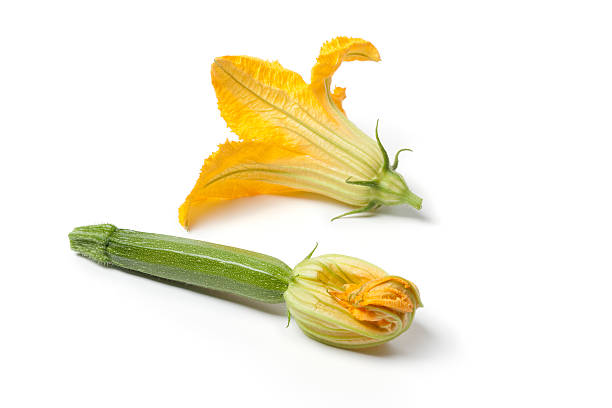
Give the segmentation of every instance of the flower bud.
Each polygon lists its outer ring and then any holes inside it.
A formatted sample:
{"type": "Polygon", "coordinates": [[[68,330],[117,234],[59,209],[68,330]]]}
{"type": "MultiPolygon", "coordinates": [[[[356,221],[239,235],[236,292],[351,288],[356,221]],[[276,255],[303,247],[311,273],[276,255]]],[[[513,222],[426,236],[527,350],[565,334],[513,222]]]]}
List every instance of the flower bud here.
{"type": "Polygon", "coordinates": [[[310,259],[306,259],[296,266],[293,272],[293,278],[284,296],[290,315],[295,320],[306,335],[326,344],[344,348],[360,348],[372,346],[391,340],[407,330],[412,322],[416,308],[422,306],[417,287],[412,283],[402,278],[389,275],[376,266],[356,258],[340,255],[324,255],[310,259]]]}

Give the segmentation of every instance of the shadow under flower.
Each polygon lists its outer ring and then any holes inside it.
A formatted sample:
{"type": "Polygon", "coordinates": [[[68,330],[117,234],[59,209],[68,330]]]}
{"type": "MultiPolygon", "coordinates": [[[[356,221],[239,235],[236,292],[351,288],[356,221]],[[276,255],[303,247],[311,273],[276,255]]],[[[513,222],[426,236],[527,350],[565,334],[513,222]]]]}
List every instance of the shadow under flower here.
{"type": "MultiPolygon", "coordinates": [[[[387,343],[369,348],[361,349],[338,349],[346,352],[375,357],[396,357],[419,358],[441,354],[445,352],[445,344],[439,336],[420,322],[414,322],[406,332],[387,343]]],[[[287,309],[284,303],[270,304],[254,300],[233,294],[182,283],[115,266],[103,266],[103,267],[123,272],[179,288],[194,292],[251,308],[269,314],[285,318],[279,320],[279,324],[286,325],[287,309]]],[[[293,330],[300,330],[298,326],[292,321],[290,325],[294,326],[293,330]]]]}
{"type": "Polygon", "coordinates": [[[399,217],[408,218],[430,223],[432,222],[432,218],[426,213],[421,210],[417,210],[407,205],[397,205],[393,206],[384,206],[377,210],[381,214],[389,215],[399,217]]]}
{"type": "Polygon", "coordinates": [[[444,346],[442,339],[420,322],[414,322],[407,331],[395,339],[387,343],[377,346],[371,348],[351,350],[360,354],[376,357],[397,357],[420,358],[429,356],[438,355],[444,352],[444,346]]]}
{"type": "MultiPolygon", "coordinates": [[[[290,192],[290,193],[239,198],[237,199],[208,204],[200,210],[202,215],[194,224],[190,226],[190,229],[200,227],[208,222],[213,222],[216,220],[230,219],[245,213],[257,213],[259,207],[267,209],[272,205],[278,205],[279,209],[283,204],[282,200],[278,200],[275,204],[273,197],[284,197],[285,199],[307,201],[325,204],[336,209],[332,214],[338,215],[349,211],[354,208],[327,197],[313,193],[307,192],[290,192]]],[[[397,205],[393,206],[383,206],[375,210],[343,217],[333,222],[342,222],[342,220],[376,217],[378,215],[386,215],[417,220],[423,222],[432,222],[432,218],[424,212],[415,209],[408,205],[397,205]]],[[[329,219],[334,218],[328,214],[329,219]]]]}

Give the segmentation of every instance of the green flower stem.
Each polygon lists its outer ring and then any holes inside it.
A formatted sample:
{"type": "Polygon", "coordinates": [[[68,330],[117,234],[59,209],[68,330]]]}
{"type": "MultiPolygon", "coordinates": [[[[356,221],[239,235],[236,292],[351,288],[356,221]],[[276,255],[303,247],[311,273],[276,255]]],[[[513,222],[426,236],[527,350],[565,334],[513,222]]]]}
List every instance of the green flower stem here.
{"type": "Polygon", "coordinates": [[[232,247],[165,235],[147,233],[118,228],[110,224],[102,224],[75,228],[69,235],[71,248],[78,253],[102,264],[116,266],[140,272],[144,274],[190,285],[232,293],[268,303],[280,303],[284,301],[283,296],[292,278],[292,269],[281,261],[273,257],[232,247]]]}
{"type": "Polygon", "coordinates": [[[411,191],[409,190],[408,192],[404,194],[404,203],[408,204],[415,208],[415,209],[420,210],[422,207],[422,198],[415,194],[411,191]]]}

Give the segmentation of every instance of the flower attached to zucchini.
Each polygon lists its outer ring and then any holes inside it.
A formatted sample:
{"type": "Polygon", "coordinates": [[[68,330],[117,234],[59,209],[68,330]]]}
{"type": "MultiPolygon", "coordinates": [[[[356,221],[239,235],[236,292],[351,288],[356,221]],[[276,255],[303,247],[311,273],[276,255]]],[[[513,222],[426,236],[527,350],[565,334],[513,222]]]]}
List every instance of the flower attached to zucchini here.
{"type": "Polygon", "coordinates": [[[356,258],[340,255],[324,255],[314,258],[305,260],[296,266],[293,272],[294,276],[284,296],[291,318],[295,320],[305,334],[323,343],[344,348],[360,348],[372,346],[391,340],[407,330],[411,324],[416,310],[421,304],[418,290],[414,284],[400,277],[388,275],[376,266],[356,258]]]}
{"type": "Polygon", "coordinates": [[[345,88],[336,87],[331,91],[331,78],[343,61],[380,61],[379,53],[372,44],[362,39],[339,37],[324,44],[312,70],[310,84],[306,83],[299,74],[284,68],[277,62],[269,62],[246,56],[227,56],[216,58],[211,69],[212,82],[218,99],[218,107],[227,124],[239,137],[241,141],[227,141],[204,162],[199,179],[179,210],[179,221],[187,229],[213,204],[232,199],[263,194],[280,194],[299,191],[305,191],[324,195],[358,208],[343,215],[373,210],[382,205],[409,204],[417,209],[421,208],[421,198],[411,192],[402,176],[396,171],[399,151],[392,164],[376,133],[376,140],[372,139],[354,125],[347,117],[342,106],[345,95],[345,88]]]}
{"type": "Polygon", "coordinates": [[[296,321],[305,334],[323,343],[344,348],[360,348],[372,346],[391,340],[407,330],[413,320],[416,309],[421,305],[418,290],[414,284],[400,277],[387,275],[383,270],[362,260],[342,255],[325,255],[310,259],[310,255],[293,269],[275,257],[232,247],[177,237],[120,229],[110,224],[76,227],[69,235],[71,248],[78,253],[99,263],[139,272],[146,276],[160,278],[190,287],[199,287],[226,292],[267,303],[286,303],[291,318],[296,321]]]}

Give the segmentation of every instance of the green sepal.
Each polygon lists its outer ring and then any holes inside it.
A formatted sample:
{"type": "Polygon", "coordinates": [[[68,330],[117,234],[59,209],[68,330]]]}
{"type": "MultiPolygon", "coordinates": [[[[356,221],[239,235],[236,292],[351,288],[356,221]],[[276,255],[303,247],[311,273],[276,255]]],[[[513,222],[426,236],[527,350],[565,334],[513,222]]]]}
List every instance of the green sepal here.
{"type": "Polygon", "coordinates": [[[361,208],[350,211],[337,216],[332,218],[330,221],[333,221],[340,218],[347,216],[369,211],[369,210],[378,208],[381,204],[376,201],[371,201],[365,206],[361,208]]]}
{"type": "Polygon", "coordinates": [[[412,152],[413,150],[409,148],[404,148],[399,150],[398,150],[396,154],[394,159],[394,163],[391,165],[391,169],[394,170],[396,170],[398,166],[399,162],[399,154],[404,151],[408,151],[412,152]]]}
{"type": "Polygon", "coordinates": [[[399,163],[399,154],[404,151],[413,151],[408,148],[400,149],[395,155],[393,164],[390,166],[389,156],[380,139],[378,132],[379,119],[376,121],[375,138],[383,159],[382,167],[374,180],[351,180],[350,176],[344,181],[348,184],[357,185],[370,188],[370,195],[368,204],[360,208],[342,214],[331,219],[331,221],[350,215],[352,215],[376,209],[383,205],[387,205],[408,204],[420,211],[422,199],[410,191],[401,175],[395,171],[399,163]]]}
{"type": "Polygon", "coordinates": [[[378,184],[376,180],[356,180],[354,181],[350,180],[350,177],[345,180],[346,183],[351,184],[364,186],[371,187],[376,187],[378,184]]]}
{"type": "Polygon", "coordinates": [[[316,250],[319,244],[317,241],[313,249],[312,250],[303,260],[307,260],[310,259],[316,250]]]}
{"type": "Polygon", "coordinates": [[[379,119],[377,119],[375,130],[375,135],[377,143],[383,157],[383,170],[388,170],[389,168],[389,157],[387,152],[381,142],[378,133],[378,129],[379,119]]]}

